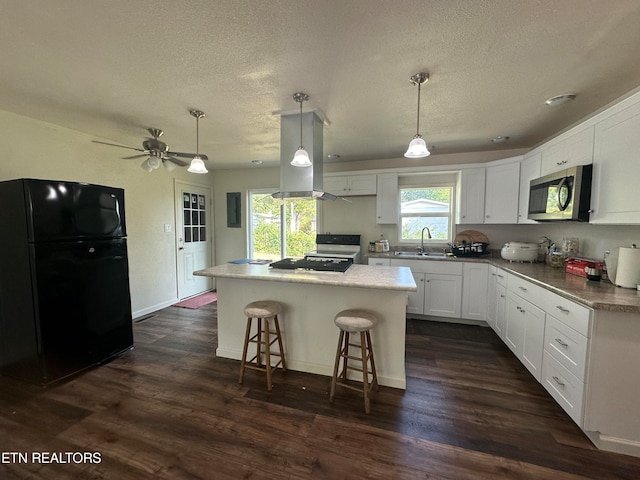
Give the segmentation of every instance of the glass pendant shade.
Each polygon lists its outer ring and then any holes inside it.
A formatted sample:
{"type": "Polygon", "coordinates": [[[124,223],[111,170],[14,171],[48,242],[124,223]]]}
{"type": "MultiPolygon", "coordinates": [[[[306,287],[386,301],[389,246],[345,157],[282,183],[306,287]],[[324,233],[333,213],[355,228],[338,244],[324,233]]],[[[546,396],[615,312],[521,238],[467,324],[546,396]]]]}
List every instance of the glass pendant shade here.
{"type": "Polygon", "coordinates": [[[410,143],[406,152],[404,156],[408,158],[421,158],[429,156],[430,154],[425,142],[421,135],[416,134],[410,143]]]}
{"type": "Polygon", "coordinates": [[[147,172],[151,172],[153,169],[149,163],[149,159],[147,159],[141,163],[141,168],[147,172]]]}
{"type": "Polygon", "coordinates": [[[150,172],[160,167],[160,159],[154,156],[150,156],[141,164],[141,168],[146,171],[150,172]]]}
{"type": "Polygon", "coordinates": [[[166,161],[163,161],[163,165],[168,172],[169,172],[173,171],[176,167],[176,164],[168,160],[164,160],[166,161]]]}
{"type": "Polygon", "coordinates": [[[192,160],[188,169],[187,170],[188,172],[193,173],[200,174],[204,174],[208,173],[208,171],[203,161],[198,154],[192,160]]]}
{"type": "Polygon", "coordinates": [[[295,153],[294,157],[290,163],[294,166],[299,167],[308,167],[312,165],[308,153],[305,148],[301,145],[295,153]]]}

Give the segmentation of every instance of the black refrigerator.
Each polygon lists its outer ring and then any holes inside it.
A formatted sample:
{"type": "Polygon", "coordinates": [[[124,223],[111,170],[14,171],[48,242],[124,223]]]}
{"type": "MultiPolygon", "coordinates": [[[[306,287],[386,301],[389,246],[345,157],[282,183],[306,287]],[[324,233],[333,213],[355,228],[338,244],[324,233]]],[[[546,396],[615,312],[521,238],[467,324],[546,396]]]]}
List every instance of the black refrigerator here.
{"type": "Polygon", "coordinates": [[[0,367],[4,374],[38,384],[46,385],[107,361],[133,347],[132,319],[129,284],[124,197],[124,189],[73,182],[32,179],[19,179],[0,182],[0,367]]]}

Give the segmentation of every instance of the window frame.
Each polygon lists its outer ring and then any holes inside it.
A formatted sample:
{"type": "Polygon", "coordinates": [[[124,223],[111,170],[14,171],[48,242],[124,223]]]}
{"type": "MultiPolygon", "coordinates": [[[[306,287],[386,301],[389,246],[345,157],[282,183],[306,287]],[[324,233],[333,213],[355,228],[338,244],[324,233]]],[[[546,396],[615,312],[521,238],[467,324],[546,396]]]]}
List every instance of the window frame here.
{"type": "Polygon", "coordinates": [[[447,239],[424,239],[424,244],[432,246],[437,245],[445,245],[452,242],[455,223],[456,185],[454,181],[440,181],[437,179],[429,179],[426,175],[419,181],[415,181],[404,184],[398,185],[399,220],[397,232],[398,242],[399,245],[415,245],[416,241],[420,242],[420,239],[406,239],[402,237],[403,233],[403,219],[406,217],[419,217],[448,218],[447,239]],[[448,215],[432,214],[420,214],[412,213],[403,215],[402,208],[402,190],[428,189],[430,188],[448,188],[451,192],[448,215]]]}

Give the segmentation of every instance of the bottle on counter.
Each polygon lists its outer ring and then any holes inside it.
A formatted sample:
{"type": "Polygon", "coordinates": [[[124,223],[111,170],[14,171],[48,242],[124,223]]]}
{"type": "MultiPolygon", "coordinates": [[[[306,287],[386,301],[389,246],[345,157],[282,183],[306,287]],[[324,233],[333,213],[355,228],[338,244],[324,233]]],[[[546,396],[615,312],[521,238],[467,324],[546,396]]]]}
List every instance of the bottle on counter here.
{"type": "Polygon", "coordinates": [[[384,238],[383,234],[381,234],[380,238],[380,242],[382,246],[382,252],[389,252],[390,247],[389,246],[389,242],[388,240],[384,238]]]}

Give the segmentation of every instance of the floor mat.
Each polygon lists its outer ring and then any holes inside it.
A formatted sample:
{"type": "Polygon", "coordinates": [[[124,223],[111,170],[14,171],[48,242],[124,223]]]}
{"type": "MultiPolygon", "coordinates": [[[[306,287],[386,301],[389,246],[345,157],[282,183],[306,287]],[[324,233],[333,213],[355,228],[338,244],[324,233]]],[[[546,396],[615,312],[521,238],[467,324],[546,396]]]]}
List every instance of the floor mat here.
{"type": "Polygon", "coordinates": [[[172,306],[192,309],[196,309],[200,307],[217,301],[217,292],[205,292],[205,293],[192,297],[177,303],[172,306]]]}

